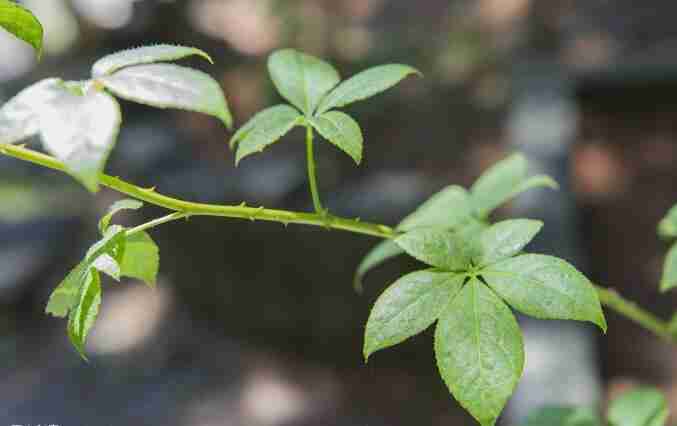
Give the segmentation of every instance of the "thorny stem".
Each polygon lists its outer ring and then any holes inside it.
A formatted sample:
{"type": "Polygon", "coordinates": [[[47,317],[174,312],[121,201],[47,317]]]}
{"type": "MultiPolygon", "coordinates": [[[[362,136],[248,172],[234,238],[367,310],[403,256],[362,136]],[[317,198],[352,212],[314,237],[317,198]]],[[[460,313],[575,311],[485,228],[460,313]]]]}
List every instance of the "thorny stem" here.
{"type": "MultiPolygon", "coordinates": [[[[317,213],[296,212],[281,210],[248,207],[244,205],[218,205],[189,202],[159,194],[153,188],[145,189],[126,182],[118,178],[103,174],[100,175],[100,184],[123,194],[173,211],[173,213],[138,226],[127,231],[130,235],[168,222],[191,216],[213,216],[277,222],[287,225],[291,223],[318,226],[388,239],[398,236],[397,231],[388,226],[333,216],[322,210],[317,194],[314,176],[314,162],[311,169],[312,155],[309,156],[309,173],[314,202],[317,213]]],[[[623,297],[613,290],[595,285],[600,301],[606,307],[634,322],[670,343],[677,343],[677,334],[673,334],[668,323],[623,297]]],[[[20,146],[0,144],[0,154],[12,157],[55,170],[66,172],[64,164],[52,157],[20,146]]],[[[312,154],[312,131],[309,130],[309,146],[308,153],[312,154]]]]}
{"type": "Polygon", "coordinates": [[[316,213],[324,215],[326,213],[322,207],[317,186],[316,169],[314,156],[313,135],[313,131],[311,125],[307,123],[306,140],[307,162],[308,177],[314,208],[316,213]]]}

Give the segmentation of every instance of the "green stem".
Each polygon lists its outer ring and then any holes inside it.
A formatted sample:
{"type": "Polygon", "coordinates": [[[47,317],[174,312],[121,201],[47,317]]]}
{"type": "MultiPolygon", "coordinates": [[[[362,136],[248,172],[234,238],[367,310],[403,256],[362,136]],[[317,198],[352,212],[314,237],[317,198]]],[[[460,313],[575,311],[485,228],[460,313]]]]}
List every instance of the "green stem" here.
{"type": "MultiPolygon", "coordinates": [[[[194,203],[166,196],[155,192],[154,188],[144,189],[112,176],[100,174],[100,184],[131,197],[174,211],[170,214],[128,230],[131,235],[171,221],[190,216],[214,216],[276,222],[287,224],[291,223],[317,226],[384,238],[392,238],[398,235],[397,231],[388,226],[364,222],[357,219],[347,219],[326,214],[321,208],[318,197],[316,205],[317,213],[294,212],[290,211],[248,207],[243,204],[236,206],[194,203]]],[[[668,342],[677,343],[677,337],[671,334],[668,322],[662,320],[633,302],[626,300],[615,291],[595,285],[600,300],[603,305],[645,328],[668,342]]],[[[0,154],[16,158],[48,168],[64,172],[66,168],[63,163],[52,157],[20,146],[0,144],[0,154]]],[[[312,133],[309,132],[310,147],[308,154],[312,154],[312,133]]],[[[311,191],[314,187],[314,179],[311,179],[311,191]]],[[[313,190],[314,200],[318,194],[313,190]]]]}
{"type": "MultiPolygon", "coordinates": [[[[390,227],[384,225],[362,222],[358,219],[348,219],[324,214],[320,214],[271,209],[248,207],[244,205],[221,205],[197,203],[190,202],[170,197],[157,193],[154,188],[141,188],[112,176],[101,174],[99,178],[100,184],[133,198],[177,212],[192,216],[214,216],[276,222],[287,224],[302,224],[346,231],[383,238],[391,238],[397,235],[396,231],[390,227]]],[[[66,168],[63,163],[52,157],[20,146],[0,144],[0,153],[12,157],[36,164],[51,169],[66,172],[66,168]]]]}
{"type": "Polygon", "coordinates": [[[317,186],[316,169],[314,156],[313,135],[313,131],[311,125],[307,123],[306,127],[307,129],[306,136],[307,162],[308,178],[315,212],[319,214],[326,214],[322,207],[317,186]]]}

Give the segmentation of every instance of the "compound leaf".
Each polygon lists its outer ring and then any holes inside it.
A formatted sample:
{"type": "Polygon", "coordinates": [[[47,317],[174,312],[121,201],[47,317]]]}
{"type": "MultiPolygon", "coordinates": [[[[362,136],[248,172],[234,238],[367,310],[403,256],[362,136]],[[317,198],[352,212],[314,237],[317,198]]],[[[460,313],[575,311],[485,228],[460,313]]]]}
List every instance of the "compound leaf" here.
{"type": "Polygon", "coordinates": [[[481,274],[489,286],[514,308],[525,314],[542,319],[561,319],[587,321],[594,323],[606,333],[606,322],[600,304],[596,290],[585,276],[564,260],[551,256],[536,254],[525,254],[495,263],[482,270],[481,274]]]}
{"type": "Polygon", "coordinates": [[[473,238],[466,238],[462,237],[457,233],[444,229],[438,228],[419,228],[408,232],[398,237],[393,241],[411,256],[427,264],[449,271],[466,271],[471,265],[471,261],[477,254],[473,238]]]}
{"type": "Polygon", "coordinates": [[[339,85],[323,99],[316,113],[321,114],[334,108],[339,108],[355,102],[369,98],[394,86],[406,77],[413,74],[418,75],[422,75],[419,71],[407,65],[395,64],[389,64],[371,68],[355,75],[339,85]]]}
{"type": "Polygon", "coordinates": [[[372,308],[366,327],[363,353],[366,361],[375,351],[395,345],[423,331],[432,324],[461,288],[465,275],[431,270],[423,270],[404,275],[382,293],[372,308]]]}
{"type": "Polygon", "coordinates": [[[674,243],[669,250],[666,256],[663,267],[660,285],[660,290],[664,292],[672,289],[677,287],[677,243],[674,243]]]}
{"type": "Polygon", "coordinates": [[[43,28],[39,20],[27,9],[12,1],[6,0],[0,0],[0,26],[18,38],[31,45],[37,54],[39,59],[41,55],[43,46],[43,28]]]}
{"type": "Polygon", "coordinates": [[[628,391],[612,401],[609,407],[608,418],[611,426],[665,426],[669,414],[666,400],[662,393],[655,389],[651,388],[641,388],[628,391]]]}
{"type": "Polygon", "coordinates": [[[298,111],[291,107],[286,105],[280,105],[263,111],[255,116],[236,133],[231,141],[231,145],[238,144],[236,155],[236,165],[244,158],[256,152],[261,152],[268,146],[277,141],[297,125],[303,121],[303,117],[298,111]]]}
{"type": "Polygon", "coordinates": [[[68,334],[71,342],[81,356],[85,359],[84,348],[87,336],[90,330],[97,318],[101,301],[101,289],[100,276],[96,270],[90,269],[85,279],[84,285],[80,288],[78,304],[70,313],[68,323],[68,334]]]}
{"type": "Polygon", "coordinates": [[[544,224],[540,221],[524,219],[514,219],[499,222],[491,226],[487,229],[479,236],[480,254],[475,263],[480,266],[484,266],[512,256],[520,252],[535,236],[541,229],[544,224]]]}
{"type": "Polygon", "coordinates": [[[125,249],[121,262],[121,275],[143,281],[150,287],[155,287],[159,266],[159,248],[147,232],[139,232],[126,237],[125,249]]]}
{"type": "Polygon", "coordinates": [[[133,199],[123,199],[117,201],[109,207],[107,214],[102,217],[99,222],[99,229],[102,234],[105,233],[109,226],[113,216],[117,213],[124,210],[138,210],[143,206],[143,202],[133,199]]]}
{"type": "Polygon", "coordinates": [[[363,136],[358,123],[351,117],[343,112],[335,111],[331,111],[309,119],[309,123],[317,130],[320,135],[346,153],[359,165],[362,159],[363,143],[363,136]]]}
{"type": "Polygon", "coordinates": [[[95,78],[111,74],[123,68],[130,66],[160,62],[165,62],[178,60],[187,57],[196,55],[201,57],[213,64],[212,58],[205,52],[196,48],[177,45],[163,44],[146,46],[124,50],[103,57],[94,63],[92,70],[92,74],[95,78]]]}
{"type": "Polygon", "coordinates": [[[124,68],[110,75],[102,76],[97,80],[117,96],[127,100],[159,108],[173,108],[204,113],[219,118],[228,129],[232,126],[232,117],[222,90],[218,82],[204,72],[171,64],[148,64],[124,68]]]}
{"type": "Polygon", "coordinates": [[[268,59],[268,67],[271,78],[280,95],[309,116],[314,112],[317,106],[326,93],[339,83],[340,79],[338,72],[329,64],[315,57],[290,49],[284,49],[273,53],[268,59]]]}
{"type": "Polygon", "coordinates": [[[62,80],[55,78],[49,78],[40,81],[24,89],[11,99],[0,108],[0,143],[6,143],[10,144],[19,142],[37,134],[40,129],[40,112],[45,105],[49,105],[56,98],[65,92],[62,80]]]}
{"type": "Polygon", "coordinates": [[[45,108],[40,115],[40,130],[45,148],[56,157],[64,162],[69,172],[89,190],[95,193],[98,189],[99,174],[103,171],[110,152],[115,144],[121,122],[121,115],[119,106],[113,97],[103,92],[93,91],[83,95],[74,94],[68,91],[64,91],[52,101],[49,108],[45,108]]]}
{"type": "Polygon", "coordinates": [[[459,186],[453,185],[445,188],[435,194],[421,205],[412,213],[403,219],[396,228],[400,231],[407,231],[421,227],[441,227],[452,229],[471,218],[472,212],[470,201],[467,191],[459,186]]]}
{"type": "Polygon", "coordinates": [[[478,280],[474,279],[463,287],[461,291],[444,310],[439,318],[435,333],[435,351],[438,368],[442,377],[456,400],[483,426],[493,426],[516,386],[523,371],[524,355],[522,336],[517,322],[509,308],[488,288],[478,280]]]}
{"type": "Polygon", "coordinates": [[[362,280],[368,271],[390,259],[404,253],[404,250],[399,247],[393,240],[385,240],[380,242],[370,250],[360,263],[356,271],[354,279],[354,287],[357,292],[362,292],[362,280]]]}

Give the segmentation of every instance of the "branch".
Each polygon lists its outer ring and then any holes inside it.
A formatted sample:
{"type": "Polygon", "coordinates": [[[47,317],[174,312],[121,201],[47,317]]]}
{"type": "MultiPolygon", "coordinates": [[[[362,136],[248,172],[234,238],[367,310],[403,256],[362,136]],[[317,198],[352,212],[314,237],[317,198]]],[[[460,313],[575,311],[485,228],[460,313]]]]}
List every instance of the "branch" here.
{"type": "MultiPolygon", "coordinates": [[[[130,232],[138,232],[180,218],[192,216],[213,216],[276,222],[287,224],[301,224],[345,231],[388,239],[396,236],[398,232],[388,226],[322,214],[260,208],[247,207],[243,204],[238,206],[195,203],[166,196],[155,192],[154,188],[144,189],[112,176],[100,174],[100,184],[128,196],[174,211],[172,214],[133,228],[130,232]]],[[[625,299],[613,290],[595,285],[600,301],[603,305],[634,322],[670,343],[677,343],[677,336],[673,336],[668,323],[630,301],[625,299]]],[[[52,157],[20,146],[4,144],[0,144],[0,154],[19,159],[61,172],[67,172],[64,164],[52,157]]]]}

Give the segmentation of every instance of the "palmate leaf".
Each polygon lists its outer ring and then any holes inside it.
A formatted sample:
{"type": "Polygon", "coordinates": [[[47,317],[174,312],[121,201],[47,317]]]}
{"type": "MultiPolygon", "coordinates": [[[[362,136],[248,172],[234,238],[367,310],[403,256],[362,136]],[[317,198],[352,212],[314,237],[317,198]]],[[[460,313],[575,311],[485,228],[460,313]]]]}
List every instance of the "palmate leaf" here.
{"type": "Polygon", "coordinates": [[[99,77],[97,80],[115,95],[127,100],[159,108],[172,108],[200,112],[219,118],[228,129],[232,126],[232,117],[219,83],[206,73],[196,70],[171,64],[147,64],[124,68],[112,74],[99,77]]]}
{"type": "Polygon", "coordinates": [[[460,291],[465,275],[431,270],[424,270],[411,273],[402,277],[384,291],[374,305],[366,325],[364,348],[365,361],[375,351],[400,343],[408,338],[421,332],[431,325],[439,316],[452,299],[460,291]]]}
{"type": "Polygon", "coordinates": [[[543,225],[541,221],[522,219],[512,219],[499,222],[491,226],[479,235],[480,254],[475,260],[475,265],[481,266],[485,266],[503,259],[513,256],[521,251],[535,236],[541,229],[543,225]]]}
{"type": "Polygon", "coordinates": [[[78,302],[75,308],[70,311],[68,322],[68,334],[71,342],[81,356],[86,360],[84,349],[86,338],[98,315],[101,298],[101,285],[99,273],[94,269],[90,269],[85,278],[84,282],[79,291],[78,298],[78,302]]]}
{"type": "Polygon", "coordinates": [[[123,68],[131,66],[159,62],[166,62],[178,60],[190,56],[198,56],[204,58],[212,64],[214,63],[211,57],[205,52],[196,48],[177,45],[161,44],[139,47],[117,52],[103,57],[94,63],[92,70],[92,76],[96,78],[102,76],[111,74],[123,68]]]}
{"type": "Polygon", "coordinates": [[[395,238],[394,242],[409,255],[429,265],[437,267],[447,271],[465,271],[471,268],[473,259],[478,258],[479,248],[473,237],[481,229],[471,229],[455,232],[438,228],[419,228],[395,238]]]}
{"type": "Polygon", "coordinates": [[[0,26],[18,38],[31,45],[37,54],[38,58],[42,55],[43,37],[44,30],[39,20],[27,9],[19,5],[13,1],[5,0],[0,0],[0,26]]]}
{"type": "Polygon", "coordinates": [[[514,308],[527,315],[542,319],[561,319],[587,321],[595,324],[606,333],[607,326],[596,291],[587,278],[566,261],[555,257],[537,254],[525,254],[495,263],[482,270],[481,274],[489,286],[514,308]]]}
{"type": "Polygon", "coordinates": [[[330,111],[307,120],[320,135],[346,153],[359,165],[362,159],[363,143],[363,137],[359,125],[353,118],[346,114],[338,111],[330,111]]]}
{"type": "Polygon", "coordinates": [[[290,49],[283,49],[272,54],[268,61],[268,69],[272,80],[280,95],[307,115],[311,116],[326,93],[339,83],[340,76],[333,66],[315,57],[290,49]]]}
{"type": "Polygon", "coordinates": [[[267,109],[257,114],[241,128],[235,134],[231,140],[231,148],[237,145],[236,160],[236,166],[244,158],[250,155],[258,152],[262,152],[264,148],[277,141],[292,129],[303,122],[304,118],[297,110],[287,105],[279,105],[267,109]]]}
{"type": "Polygon", "coordinates": [[[510,309],[488,288],[478,280],[474,279],[465,285],[459,294],[454,298],[440,316],[435,333],[435,352],[440,373],[455,399],[483,426],[493,426],[510,396],[513,392],[523,371],[524,359],[524,351],[521,331],[510,309]]]}
{"type": "Polygon", "coordinates": [[[44,146],[53,155],[64,162],[69,172],[89,190],[93,192],[97,192],[99,175],[103,170],[107,159],[116,142],[121,120],[120,108],[114,98],[104,92],[92,91],[84,95],[78,95],[65,91],[51,101],[49,108],[44,108],[40,114],[40,130],[44,146]]]}
{"type": "Polygon", "coordinates": [[[0,110],[0,143],[16,143],[38,134],[40,129],[40,111],[47,105],[52,104],[54,99],[64,94],[65,90],[63,81],[56,78],[49,78],[40,81],[24,89],[4,104],[0,110]]]}
{"type": "Polygon", "coordinates": [[[357,101],[369,98],[394,86],[409,75],[422,75],[419,71],[407,65],[395,64],[389,64],[371,68],[356,75],[341,83],[324,98],[317,109],[317,114],[321,114],[334,108],[339,108],[348,105],[357,101]]]}
{"type": "Polygon", "coordinates": [[[649,388],[640,388],[628,391],[612,401],[609,407],[608,416],[610,426],[665,426],[669,415],[668,406],[665,398],[662,393],[655,389],[649,388]]]}

